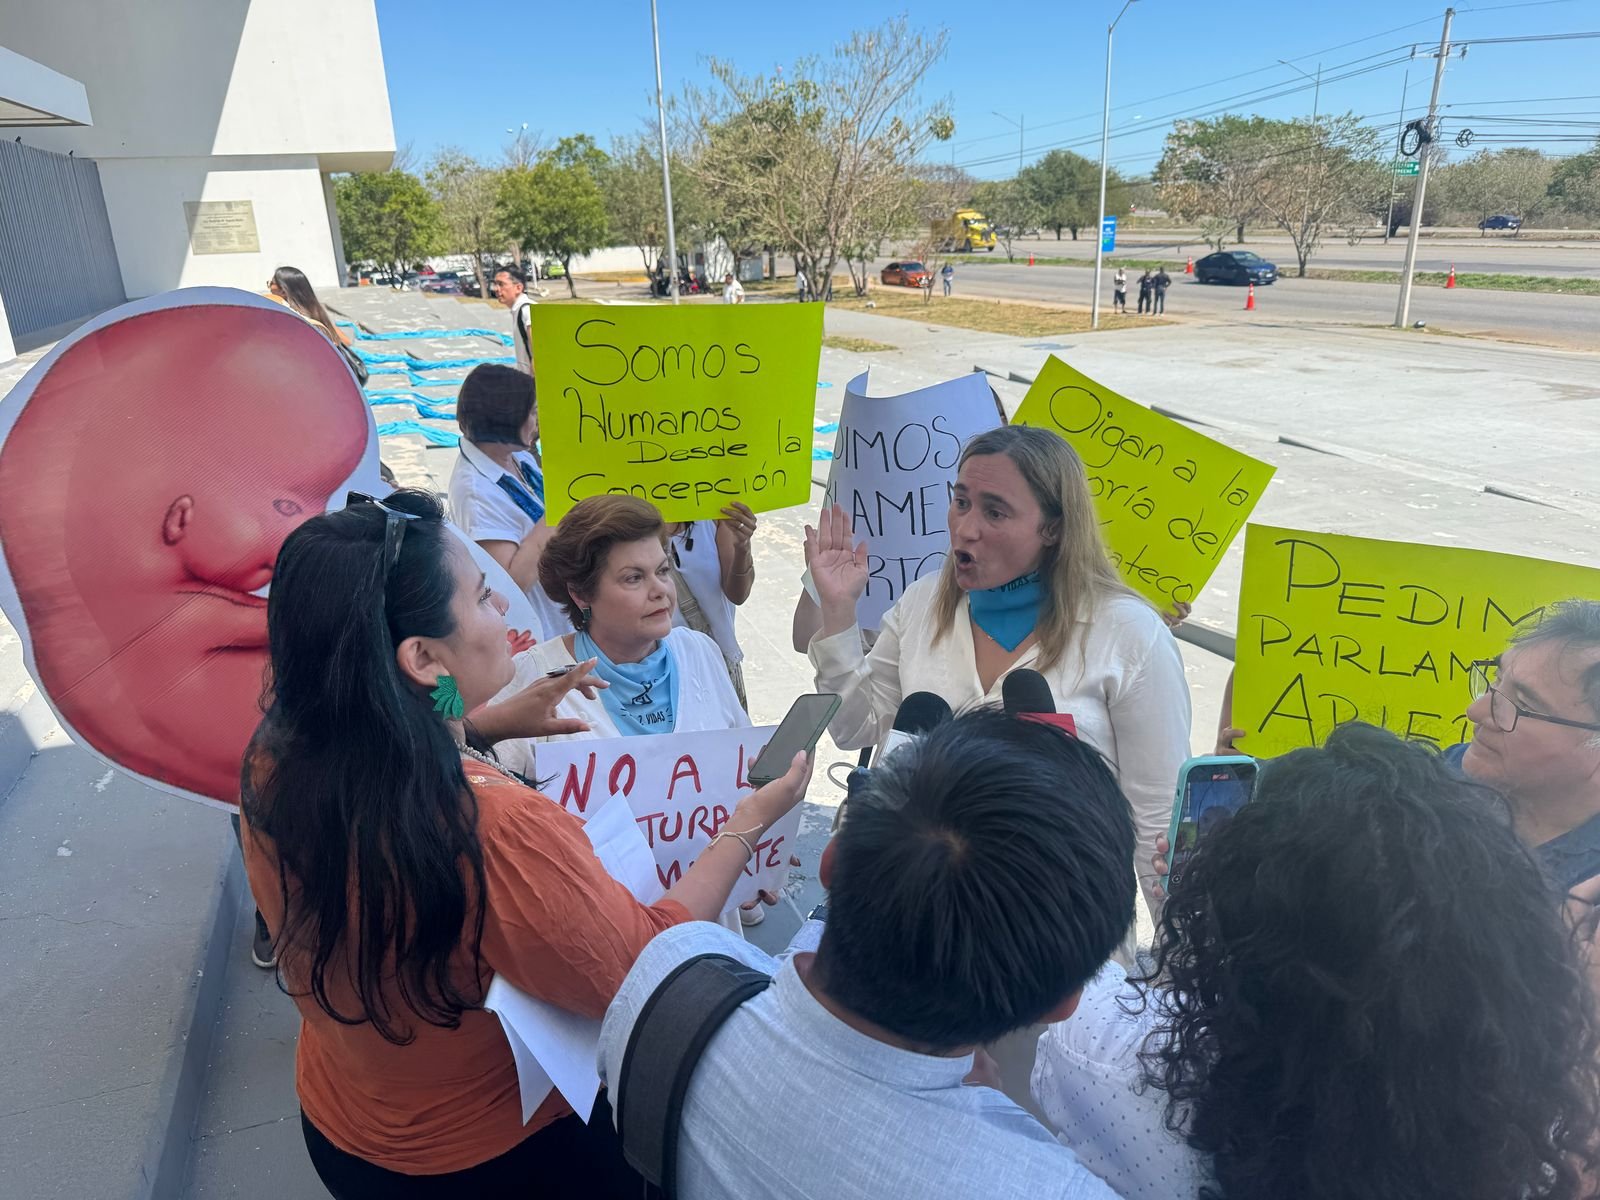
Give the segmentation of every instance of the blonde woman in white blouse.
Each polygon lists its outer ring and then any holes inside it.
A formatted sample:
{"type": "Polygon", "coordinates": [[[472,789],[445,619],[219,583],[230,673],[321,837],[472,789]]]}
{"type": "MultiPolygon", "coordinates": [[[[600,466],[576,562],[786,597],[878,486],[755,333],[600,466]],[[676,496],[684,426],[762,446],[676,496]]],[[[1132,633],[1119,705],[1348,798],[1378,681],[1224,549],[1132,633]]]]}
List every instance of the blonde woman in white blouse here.
{"type": "Polygon", "coordinates": [[[822,512],[817,529],[807,528],[806,557],[820,601],[821,627],[808,648],[819,689],[844,697],[829,733],[843,750],[876,744],[887,734],[902,697],[922,690],[940,695],[955,709],[1000,701],[1002,679],[1016,667],[1037,670],[1049,683],[1058,712],[1072,715],[1079,735],[1111,761],[1132,807],[1140,842],[1136,868],[1152,913],[1158,910],[1149,867],[1157,836],[1167,829],[1177,772],[1188,754],[1191,712],[1183,665],[1171,632],[1156,609],[1120,582],[1101,542],[1083,463],[1057,434],[1033,427],[1011,426],[986,432],[969,442],[960,460],[948,514],[950,551],[941,573],[914,582],[889,611],[870,653],[865,652],[855,613],[869,578],[867,543],[853,544],[848,516],[838,507],[822,512]]]}

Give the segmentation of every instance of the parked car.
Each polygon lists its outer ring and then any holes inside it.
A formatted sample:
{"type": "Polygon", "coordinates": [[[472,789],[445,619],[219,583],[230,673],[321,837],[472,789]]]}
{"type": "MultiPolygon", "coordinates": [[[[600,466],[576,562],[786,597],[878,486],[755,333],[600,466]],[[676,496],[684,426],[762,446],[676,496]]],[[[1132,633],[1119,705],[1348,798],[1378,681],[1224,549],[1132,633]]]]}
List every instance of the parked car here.
{"type": "Polygon", "coordinates": [[[1253,284],[1262,285],[1271,284],[1279,276],[1276,265],[1249,251],[1232,250],[1214,253],[1197,261],[1194,266],[1195,280],[1200,283],[1253,284]]]}
{"type": "Polygon", "coordinates": [[[1522,222],[1519,217],[1508,214],[1497,214],[1487,218],[1478,224],[1480,231],[1500,230],[1519,231],[1522,222]]]}
{"type": "Polygon", "coordinates": [[[423,279],[420,287],[423,292],[433,294],[458,295],[464,294],[459,273],[451,271],[444,271],[423,279]]]}
{"type": "Polygon", "coordinates": [[[880,278],[882,285],[889,286],[921,287],[932,277],[932,273],[920,262],[891,262],[881,271],[880,278]]]}

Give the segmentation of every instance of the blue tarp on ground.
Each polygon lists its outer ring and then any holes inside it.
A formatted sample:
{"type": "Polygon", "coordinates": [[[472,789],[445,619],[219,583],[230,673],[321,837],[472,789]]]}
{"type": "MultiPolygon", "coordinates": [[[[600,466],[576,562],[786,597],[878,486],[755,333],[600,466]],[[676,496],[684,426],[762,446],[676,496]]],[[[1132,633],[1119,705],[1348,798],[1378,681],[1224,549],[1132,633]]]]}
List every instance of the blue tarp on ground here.
{"type": "Polygon", "coordinates": [[[447,446],[457,446],[460,441],[459,434],[422,425],[414,421],[401,421],[379,424],[376,430],[380,436],[411,434],[420,435],[434,445],[447,446]]]}

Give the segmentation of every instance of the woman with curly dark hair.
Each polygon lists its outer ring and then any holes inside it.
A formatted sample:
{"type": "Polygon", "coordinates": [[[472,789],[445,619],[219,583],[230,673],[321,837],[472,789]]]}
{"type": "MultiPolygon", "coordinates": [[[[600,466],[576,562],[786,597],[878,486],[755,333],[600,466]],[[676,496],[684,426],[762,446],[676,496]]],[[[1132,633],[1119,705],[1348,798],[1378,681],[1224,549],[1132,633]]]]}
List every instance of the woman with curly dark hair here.
{"type": "Polygon", "coordinates": [[[1151,976],[1129,982],[1108,970],[1086,989],[1079,1012],[1042,1035],[1033,1093],[1063,1141],[1125,1198],[1196,1196],[1212,1200],[1519,1200],[1525,1196],[1573,1200],[1592,1195],[1600,1119],[1600,1030],[1581,952],[1535,859],[1514,835],[1500,796],[1451,772],[1435,754],[1366,725],[1336,730],[1324,748],[1295,751],[1262,770],[1254,800],[1201,844],[1171,885],[1151,976]]]}

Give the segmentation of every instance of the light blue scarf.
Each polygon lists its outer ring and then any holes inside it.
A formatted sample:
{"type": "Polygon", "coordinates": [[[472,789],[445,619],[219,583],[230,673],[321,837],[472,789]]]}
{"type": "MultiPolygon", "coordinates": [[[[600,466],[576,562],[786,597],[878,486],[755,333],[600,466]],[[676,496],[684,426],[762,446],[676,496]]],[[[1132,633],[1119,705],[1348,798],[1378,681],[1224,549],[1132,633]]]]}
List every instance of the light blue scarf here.
{"type": "Polygon", "coordinates": [[[1038,572],[1031,572],[1008,583],[992,589],[976,590],[969,593],[969,610],[972,619],[984,633],[1008,651],[1014,651],[1036,627],[1044,597],[1044,588],[1038,572]]]}
{"type": "Polygon", "coordinates": [[[574,650],[576,660],[597,659],[596,673],[610,685],[599,694],[620,735],[629,736],[669,733],[674,731],[678,696],[678,682],[674,658],[664,638],[656,650],[639,663],[615,663],[606,656],[586,631],[579,630],[575,635],[574,650]]]}

